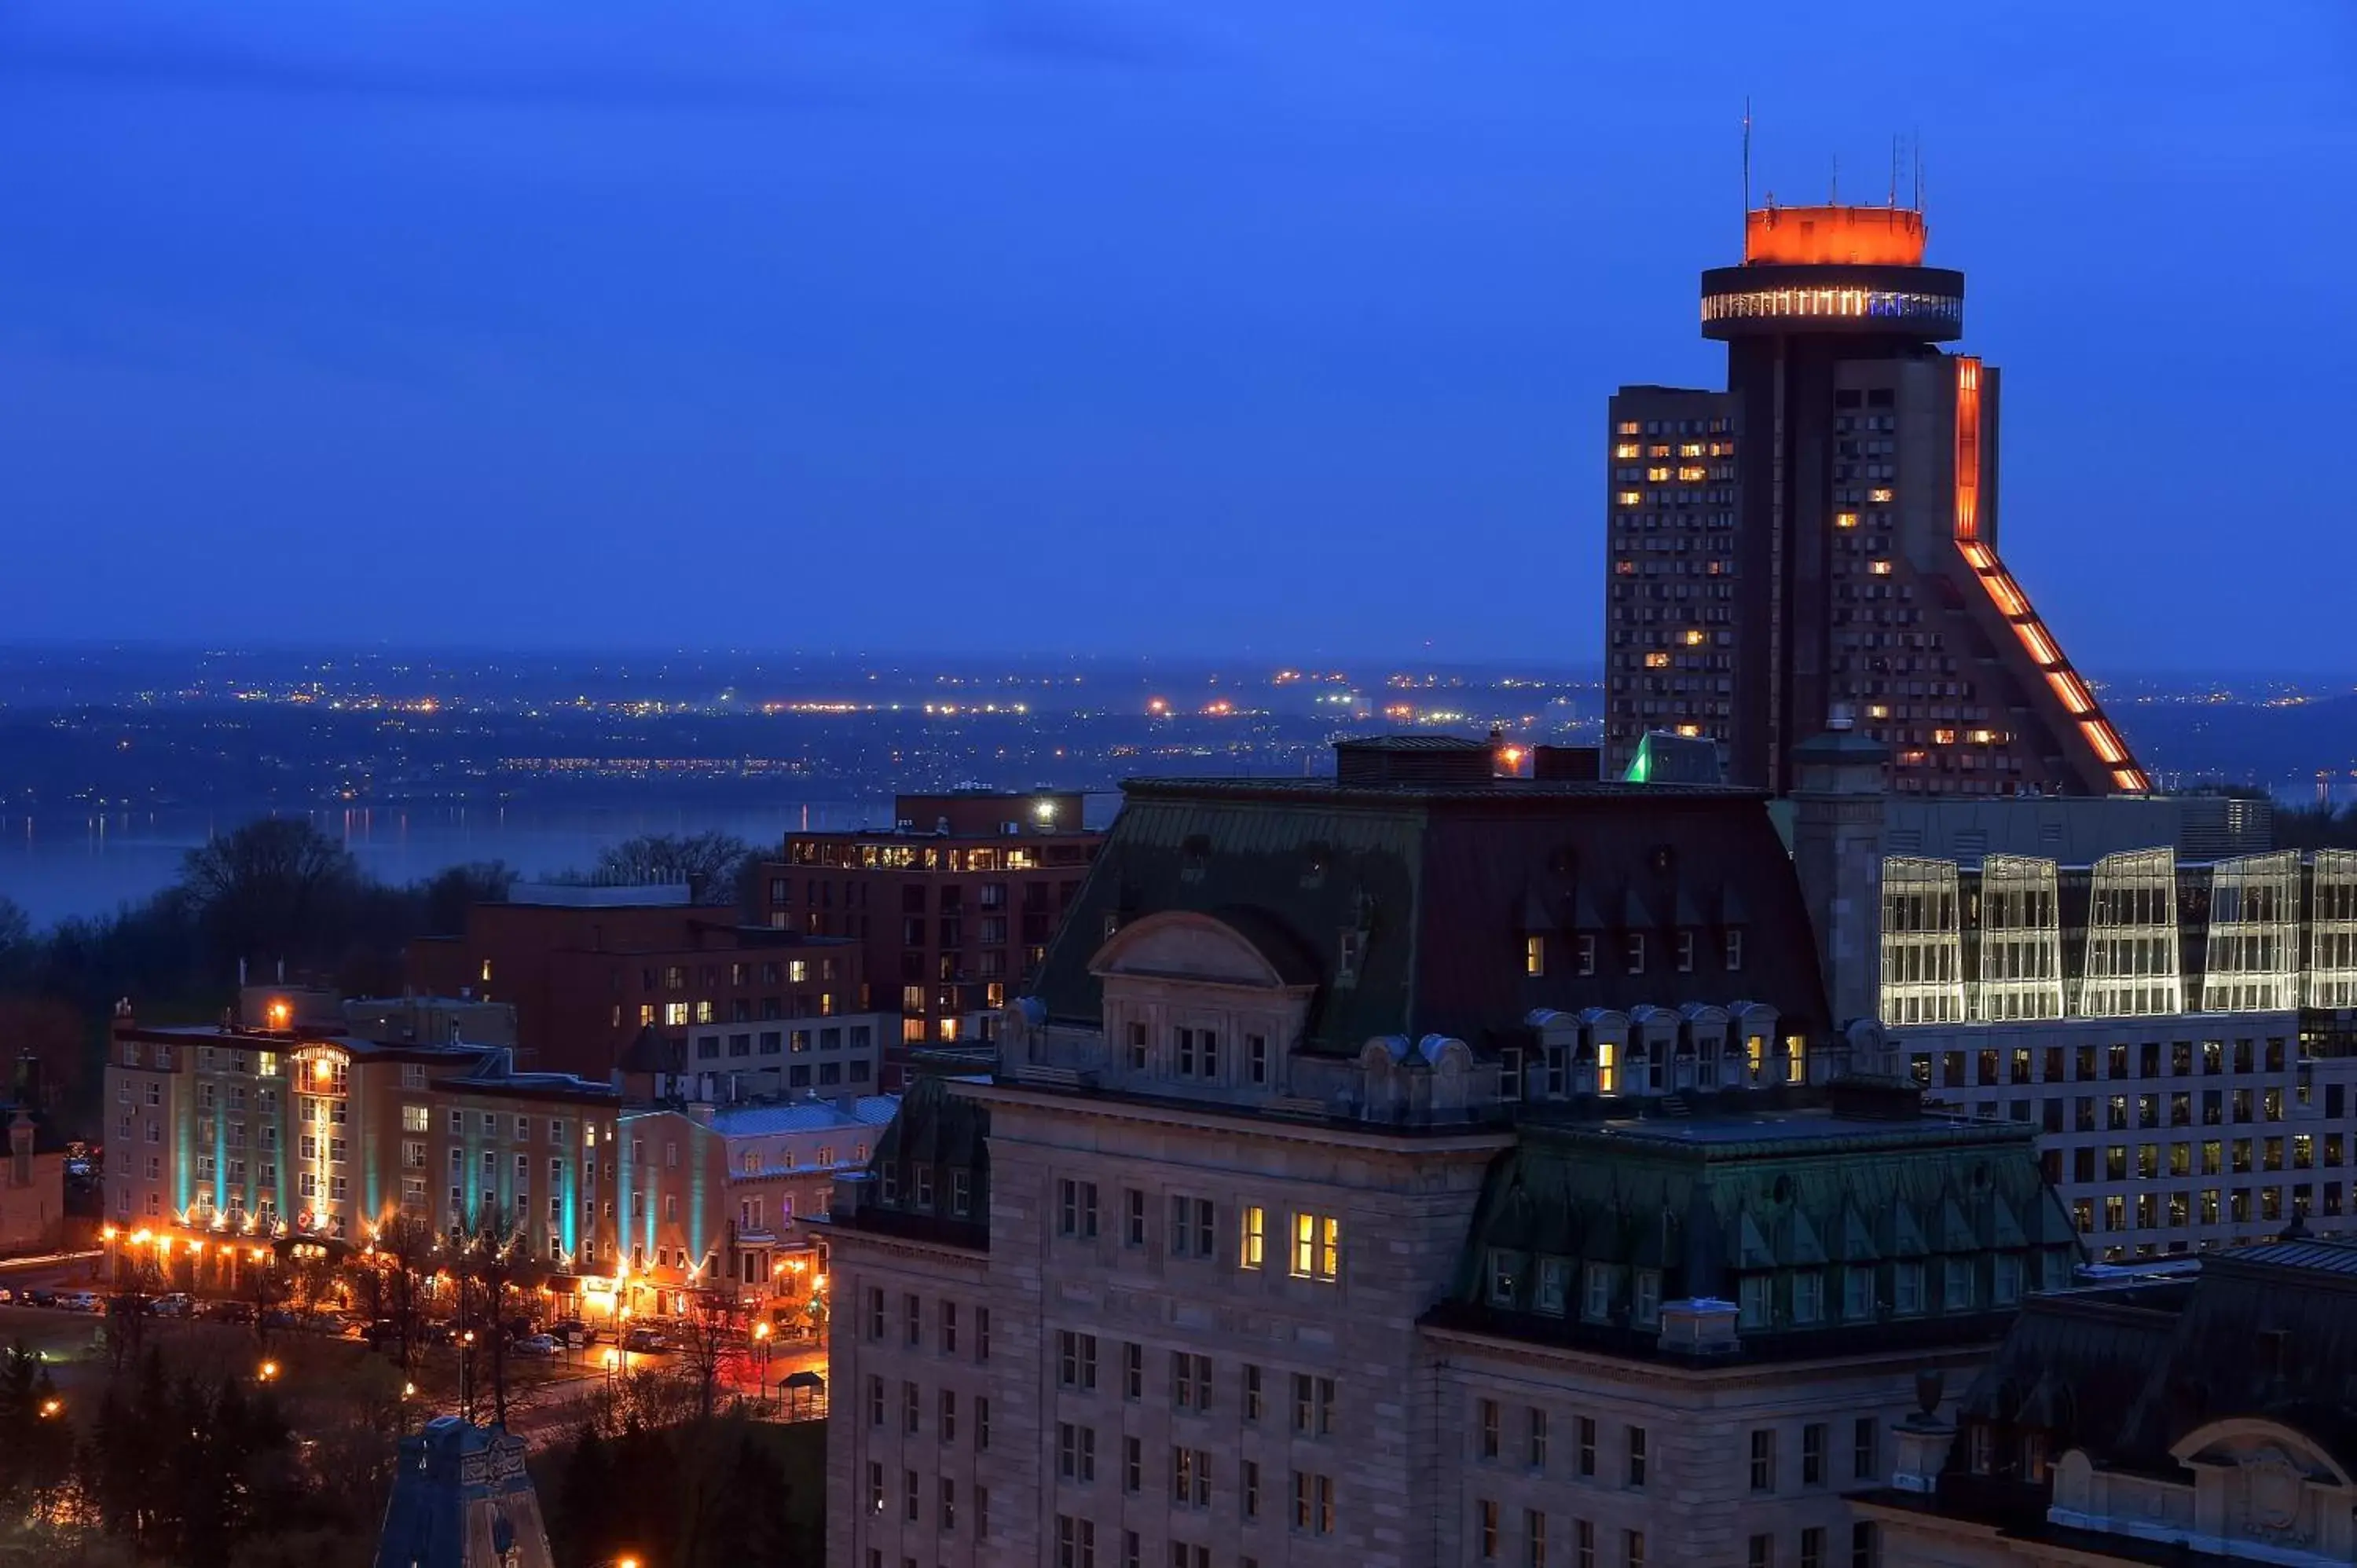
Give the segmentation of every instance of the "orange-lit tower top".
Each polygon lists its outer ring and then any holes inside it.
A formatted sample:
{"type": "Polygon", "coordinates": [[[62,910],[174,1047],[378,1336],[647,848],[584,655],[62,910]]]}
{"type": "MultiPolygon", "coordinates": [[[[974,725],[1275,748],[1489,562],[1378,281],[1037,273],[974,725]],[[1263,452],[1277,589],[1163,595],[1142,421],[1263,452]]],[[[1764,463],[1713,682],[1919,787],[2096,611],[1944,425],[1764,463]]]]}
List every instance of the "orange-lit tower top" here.
{"type": "Polygon", "coordinates": [[[1782,207],[1771,204],[1747,213],[1745,264],[1922,266],[1927,230],[1922,213],[1911,209],[1840,205],[1782,207]]]}
{"type": "Polygon", "coordinates": [[[1713,268],[1703,274],[1704,335],[1719,339],[1804,333],[1887,337],[1924,343],[1955,339],[1963,335],[1963,274],[1925,265],[1926,224],[1922,211],[1911,208],[1833,204],[1785,207],[1771,203],[1746,214],[1744,262],[1738,266],[1713,268]]]}

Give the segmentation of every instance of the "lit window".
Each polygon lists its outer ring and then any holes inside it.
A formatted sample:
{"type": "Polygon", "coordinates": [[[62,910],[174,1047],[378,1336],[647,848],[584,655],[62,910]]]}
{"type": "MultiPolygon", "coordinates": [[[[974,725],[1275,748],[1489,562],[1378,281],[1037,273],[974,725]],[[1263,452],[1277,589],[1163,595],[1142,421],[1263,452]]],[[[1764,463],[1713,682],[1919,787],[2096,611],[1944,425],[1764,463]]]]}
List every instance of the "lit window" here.
{"type": "Polygon", "coordinates": [[[1701,646],[1706,642],[1707,633],[1699,628],[1692,628],[1684,633],[1684,640],[1687,646],[1701,646]]]}
{"type": "Polygon", "coordinates": [[[1844,511],[1836,513],[1835,521],[1836,528],[1850,529],[1857,527],[1859,520],[1857,511],[1844,511]]]}
{"type": "Polygon", "coordinates": [[[1682,481],[1691,483],[1701,482],[1707,478],[1706,468],[1701,465],[1680,466],[1677,471],[1677,477],[1682,481]]]}
{"type": "Polygon", "coordinates": [[[1868,570],[1871,575],[1886,577],[1891,574],[1892,564],[1889,559],[1873,559],[1868,564],[1868,570]]]}
{"type": "Polygon", "coordinates": [[[1613,456],[1617,459],[1632,459],[1641,456],[1641,448],[1637,443],[1622,442],[1615,445],[1612,450],[1613,456]]]}
{"type": "Polygon", "coordinates": [[[1542,976],[1544,972],[1544,941],[1541,936],[1532,935],[1525,938],[1525,973],[1532,976],[1542,976]]]}
{"type": "Polygon", "coordinates": [[[1633,508],[1641,504],[1641,492],[1634,490],[1622,490],[1616,493],[1616,504],[1623,508],[1633,508]]]}
{"type": "Polygon", "coordinates": [[[1313,1278],[1331,1283],[1339,1278],[1340,1221],[1338,1217],[1301,1213],[1295,1216],[1295,1240],[1292,1273],[1297,1278],[1313,1278]]]}
{"type": "Polygon", "coordinates": [[[1798,1084],[1806,1081],[1806,1046],[1804,1037],[1799,1035],[1791,1035],[1786,1039],[1786,1063],[1788,1082],[1798,1084]]]}
{"type": "Polygon", "coordinates": [[[1242,1211],[1240,1266],[1245,1269],[1257,1270],[1263,1266],[1265,1255],[1265,1217],[1264,1208],[1259,1206],[1247,1206],[1242,1211]]]}
{"type": "Polygon", "coordinates": [[[1893,491],[1888,488],[1878,488],[1869,490],[1867,499],[1871,504],[1888,504],[1893,500],[1893,491]]]}
{"type": "Polygon", "coordinates": [[[1644,659],[1644,666],[1649,669],[1662,669],[1668,668],[1672,661],[1672,656],[1666,652],[1649,652],[1644,659]]]}
{"type": "Polygon", "coordinates": [[[1870,704],[1867,710],[1868,718],[1878,720],[1887,720],[1890,715],[1889,708],[1885,704],[1870,704]]]}
{"type": "Polygon", "coordinates": [[[1605,1094],[1615,1093],[1617,1089],[1617,1067],[1618,1047],[1615,1042],[1606,1040],[1598,1042],[1598,1092],[1605,1094]]]}

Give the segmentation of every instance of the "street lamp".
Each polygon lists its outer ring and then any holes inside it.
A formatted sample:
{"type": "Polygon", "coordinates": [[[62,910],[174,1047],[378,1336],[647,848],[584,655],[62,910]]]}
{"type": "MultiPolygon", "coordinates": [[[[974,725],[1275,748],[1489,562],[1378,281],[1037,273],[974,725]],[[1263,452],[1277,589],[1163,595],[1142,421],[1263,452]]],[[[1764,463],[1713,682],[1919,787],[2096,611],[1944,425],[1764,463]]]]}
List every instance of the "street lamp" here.
{"type": "Polygon", "coordinates": [[[279,1364],[274,1360],[264,1360],[259,1368],[259,1380],[265,1382],[276,1380],[280,1370],[279,1364]]]}
{"type": "Polygon", "coordinates": [[[766,1318],[755,1323],[752,1332],[759,1354],[759,1398],[765,1408],[767,1403],[767,1370],[770,1360],[771,1325],[766,1318]]]}
{"type": "Polygon", "coordinates": [[[53,1397],[44,1401],[40,1406],[38,1413],[42,1419],[53,1419],[61,1414],[64,1407],[61,1400],[53,1397]]]}

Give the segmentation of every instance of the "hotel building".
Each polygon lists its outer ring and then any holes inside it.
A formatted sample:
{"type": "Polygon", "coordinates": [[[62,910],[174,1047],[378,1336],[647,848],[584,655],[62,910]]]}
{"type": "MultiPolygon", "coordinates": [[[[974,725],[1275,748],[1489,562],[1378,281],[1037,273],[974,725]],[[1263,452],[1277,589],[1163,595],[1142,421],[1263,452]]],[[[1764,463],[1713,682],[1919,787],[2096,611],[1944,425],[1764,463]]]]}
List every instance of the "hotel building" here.
{"type": "Polygon", "coordinates": [[[1964,274],[1924,264],[1926,229],[1920,210],[1846,206],[1782,208],[1772,204],[1747,214],[1743,263],[1702,274],[1701,330],[1728,347],[1726,391],[1628,385],[1610,400],[1607,435],[1606,745],[1609,769],[1625,769],[1647,732],[1663,731],[1719,742],[1731,781],[1784,791],[1795,782],[1793,750],[1846,714],[1893,752],[1893,788],[1901,794],[2109,793],[2147,789],[2147,778],[1998,554],[1998,371],[1977,358],[1938,347],[1963,336],[1964,274]]]}
{"type": "MultiPolygon", "coordinates": [[[[2066,1281],[2078,1251],[2018,1125],[1927,1115],[1873,1033],[1833,1028],[1810,929],[1822,857],[1789,854],[1751,791],[1495,779],[1483,746],[1345,742],[1329,779],[1136,782],[1031,991],[1006,1015],[999,1070],[984,1081],[920,1080],[864,1175],[842,1182],[825,1230],[833,1253],[828,1561],[862,1568],[1029,1562],[1077,1568],[1296,1564],[1874,1563],[1878,1543],[1842,1500],[1885,1474],[1919,1369],[1948,1368],[1963,1381],[1994,1349],[2025,1291],[2066,1281]]],[[[1803,802],[1811,843],[1841,804],[1803,802]]]]}

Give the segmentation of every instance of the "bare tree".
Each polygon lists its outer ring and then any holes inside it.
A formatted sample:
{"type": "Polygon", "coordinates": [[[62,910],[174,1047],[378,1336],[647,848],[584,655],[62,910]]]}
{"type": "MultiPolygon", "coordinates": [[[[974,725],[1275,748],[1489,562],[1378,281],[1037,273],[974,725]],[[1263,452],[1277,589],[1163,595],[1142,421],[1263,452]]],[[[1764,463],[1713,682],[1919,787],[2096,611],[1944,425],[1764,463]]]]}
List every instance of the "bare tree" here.
{"type": "Polygon", "coordinates": [[[683,1325],[682,1362],[696,1394],[695,1413],[700,1420],[708,1420],[717,1412],[719,1391],[726,1380],[740,1370],[748,1353],[747,1319],[737,1294],[732,1290],[708,1289],[696,1293],[683,1325]]]}
{"type": "Polygon", "coordinates": [[[421,1216],[401,1211],[378,1229],[375,1243],[381,1264],[382,1283],[379,1294],[382,1315],[392,1322],[398,1345],[399,1366],[405,1378],[414,1372],[424,1316],[424,1302],[434,1270],[433,1256],[438,1239],[431,1224],[421,1216]]]}
{"type": "Polygon", "coordinates": [[[353,894],[361,879],[351,854],[307,821],[270,818],[252,822],[185,854],[179,886],[192,913],[227,956],[319,956],[350,915],[353,894]]]}
{"type": "Polygon", "coordinates": [[[753,856],[752,847],[740,838],[716,831],[689,835],[643,834],[608,848],[601,854],[593,876],[604,884],[687,883],[693,897],[700,900],[720,898],[736,899],[738,873],[753,856]]]}
{"type": "Polygon", "coordinates": [[[269,1338],[271,1313],[288,1298],[292,1286],[292,1277],[287,1266],[274,1250],[265,1250],[261,1259],[253,1261],[244,1272],[244,1294],[254,1308],[254,1324],[257,1340],[266,1348],[269,1338]]]}
{"type": "Polygon", "coordinates": [[[461,1346],[470,1368],[479,1359],[488,1363],[495,1422],[504,1425],[508,1411],[507,1366],[509,1314],[518,1305],[515,1296],[536,1284],[544,1271],[530,1253],[527,1237],[507,1207],[486,1200],[468,1216],[458,1258],[462,1322],[476,1337],[461,1346]]]}
{"type": "Polygon", "coordinates": [[[145,1343],[152,1318],[155,1294],[162,1281],[161,1271],[145,1248],[124,1247],[116,1263],[116,1281],[108,1301],[105,1339],[113,1370],[119,1374],[125,1367],[136,1361],[145,1343]]]}

